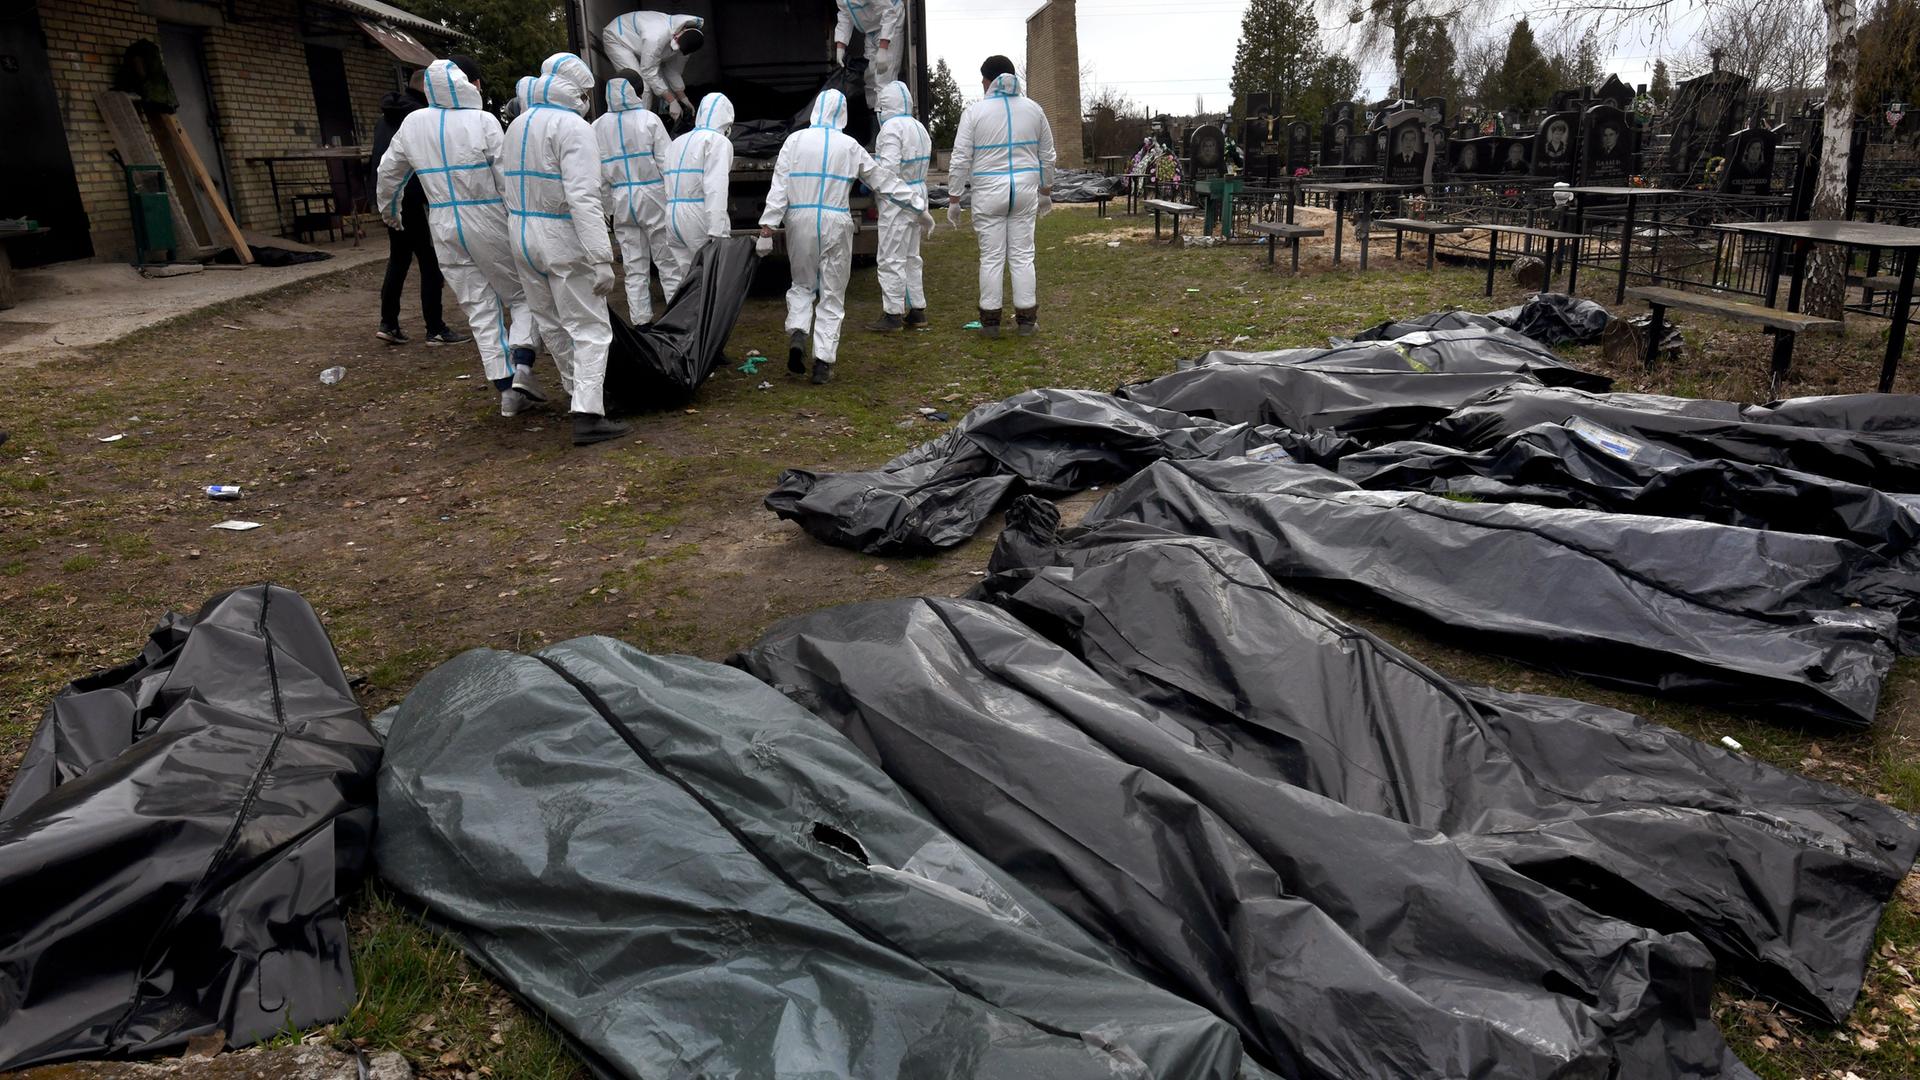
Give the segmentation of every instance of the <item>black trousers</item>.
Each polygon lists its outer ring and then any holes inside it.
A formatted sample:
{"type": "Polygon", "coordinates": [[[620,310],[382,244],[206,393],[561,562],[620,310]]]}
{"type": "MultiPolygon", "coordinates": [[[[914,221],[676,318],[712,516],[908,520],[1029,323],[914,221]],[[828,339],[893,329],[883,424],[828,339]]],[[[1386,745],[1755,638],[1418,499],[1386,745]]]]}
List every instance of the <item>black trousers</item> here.
{"type": "Polygon", "coordinates": [[[381,291],[381,326],[398,327],[401,296],[411,261],[418,261],[420,269],[421,309],[426,332],[430,335],[446,331],[442,303],[443,281],[433,246],[424,200],[403,199],[402,216],[404,231],[389,230],[390,255],[381,291]]]}

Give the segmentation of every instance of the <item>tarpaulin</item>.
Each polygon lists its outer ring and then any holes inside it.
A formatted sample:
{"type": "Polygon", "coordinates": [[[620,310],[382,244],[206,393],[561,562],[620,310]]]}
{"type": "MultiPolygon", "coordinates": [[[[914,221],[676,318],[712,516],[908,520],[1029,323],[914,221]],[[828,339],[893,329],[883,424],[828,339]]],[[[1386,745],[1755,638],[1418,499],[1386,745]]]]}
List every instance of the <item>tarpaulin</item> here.
{"type": "Polygon", "coordinates": [[[1132,523],[1111,523],[1054,546],[1045,513],[1008,511],[1012,524],[994,553],[999,573],[981,588],[1022,621],[1064,645],[1108,681],[1182,724],[1201,745],[1255,776],[1308,788],[1350,807],[1438,831],[1475,855],[1499,861],[1608,915],[1654,927],[1686,929],[1711,946],[1728,974],[1829,1022],[1842,1022],[1857,996],[1883,906],[1913,863],[1920,836],[1914,819],[1864,795],[1807,779],[1619,712],[1576,701],[1455,686],[1411,657],[1279,586],[1246,556],[1217,541],[1179,536],[1132,523]]]}
{"type": "Polygon", "coordinates": [[[1614,316],[1595,301],[1554,293],[1536,293],[1519,306],[1489,313],[1488,317],[1550,347],[1572,344],[1593,344],[1598,343],[1614,316]]]}
{"type": "Polygon", "coordinates": [[[1382,322],[1352,335],[1352,341],[1390,341],[1404,335],[1422,331],[1448,329],[1494,329],[1505,325],[1490,316],[1456,309],[1382,322]]]}
{"type": "Polygon", "coordinates": [[[1920,445],[1844,429],[1753,421],[1742,407],[1730,402],[1636,394],[1593,394],[1573,389],[1515,385],[1495,391],[1454,411],[1410,437],[1470,449],[1484,449],[1525,428],[1579,417],[1625,435],[1703,459],[1719,458],[1812,473],[1892,492],[1920,493],[1920,445]]]}
{"type": "Polygon", "coordinates": [[[1050,197],[1053,202],[1062,204],[1095,202],[1103,198],[1111,198],[1121,193],[1123,184],[1120,178],[1107,176],[1097,171],[1067,169],[1056,172],[1051,191],[1050,197]]]}
{"type": "Polygon", "coordinates": [[[656,408],[683,400],[701,385],[723,360],[723,352],[750,289],[759,260],[752,238],[736,237],[716,240],[701,249],[678,296],[652,324],[634,326],[610,309],[614,340],[609,354],[604,393],[610,414],[618,415],[656,408]]]}
{"type": "Polygon", "coordinates": [[[1699,520],[1750,528],[1833,537],[1861,546],[1841,595],[1902,617],[1904,652],[1920,640],[1920,517],[1913,506],[1869,487],[1787,469],[1720,459],[1702,460],[1627,436],[1580,418],[1563,425],[1543,424],[1523,430],[1480,452],[1414,442],[1391,443],[1342,457],[1336,468],[1341,475],[1371,489],[1422,491],[1491,502],[1520,502],[1699,520]]]}
{"type": "Polygon", "coordinates": [[[1746,417],[1757,422],[1854,431],[1879,439],[1909,443],[1920,442],[1920,395],[1864,393],[1860,394],[1804,397],[1772,402],[1743,410],[1746,417]]]}
{"type": "Polygon", "coordinates": [[[1445,834],[1348,807],[1296,785],[1246,772],[1209,741],[1124,692],[1039,632],[988,604],[948,599],[904,599],[834,608],[782,622],[734,661],[839,727],[955,835],[1160,974],[1166,985],[1235,1022],[1249,1050],[1284,1076],[1319,1078],[1745,1077],[1707,1018],[1713,959],[1696,938],[1665,935],[1606,917],[1492,859],[1473,857],[1445,834]]]}
{"type": "Polygon", "coordinates": [[[68,1058],[131,1055],[180,1048],[191,1038],[221,1031],[233,1047],[340,1018],[356,996],[338,899],[362,871],[373,818],[373,777],[380,753],[315,612],[292,591],[263,584],[215,596],[194,616],[168,616],[133,662],[75,681],[52,700],[0,812],[0,1071],[68,1058]]]}
{"type": "Polygon", "coordinates": [[[1275,444],[1271,451],[1306,460],[1331,460],[1350,445],[1334,435],[1312,436],[1191,417],[1092,392],[1050,389],[1029,391],[973,410],[951,431],[869,472],[826,474],[788,469],[765,500],[766,507],[822,541],[872,554],[925,553],[957,545],[972,536],[1007,500],[1024,491],[1059,495],[1122,479],[1160,458],[1235,456],[1275,444]]]}
{"type": "Polygon", "coordinates": [[[1549,668],[1640,691],[1705,698],[1719,705],[1788,713],[1856,726],[1870,724],[1892,659],[1896,619],[1883,611],[1851,606],[1852,576],[1861,551],[1856,545],[1821,537],[1679,520],[1515,504],[1466,503],[1419,493],[1367,491],[1315,466],[1245,461],[1157,463],[1107,494],[1086,521],[1133,520],[1189,535],[1216,537],[1251,556],[1276,578],[1324,581],[1474,636],[1484,645],[1549,668]]]}
{"type": "Polygon", "coordinates": [[[728,134],[736,156],[746,158],[776,158],[792,128],[788,122],[779,120],[748,120],[734,122],[728,134]]]}
{"type": "Polygon", "coordinates": [[[1507,329],[1468,329],[1418,331],[1389,342],[1356,342],[1324,349],[1299,349],[1252,353],[1219,351],[1206,354],[1196,366],[1118,390],[1119,396],[1160,408],[1230,422],[1264,423],[1302,432],[1332,432],[1368,441],[1407,437],[1489,392],[1517,384],[1535,388],[1543,383],[1605,389],[1611,380],[1568,366],[1539,345],[1507,329]]]}
{"type": "Polygon", "coordinates": [[[936,824],[843,736],[746,674],[697,659],[649,656],[609,638],[578,638],[530,656],[476,649],[430,672],[393,714],[380,788],[379,871],[521,999],[548,1016],[603,1077],[896,1077],[1229,1078],[1243,1072],[1239,1039],[1226,1022],[1130,973],[1127,962],[936,824]]]}

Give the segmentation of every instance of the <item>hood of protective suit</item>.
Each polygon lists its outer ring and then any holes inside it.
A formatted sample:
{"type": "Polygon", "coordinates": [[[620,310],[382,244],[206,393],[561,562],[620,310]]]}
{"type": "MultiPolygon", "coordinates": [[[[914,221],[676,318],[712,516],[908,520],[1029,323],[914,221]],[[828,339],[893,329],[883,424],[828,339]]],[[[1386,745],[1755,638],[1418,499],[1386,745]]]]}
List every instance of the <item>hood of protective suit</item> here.
{"type": "Polygon", "coordinates": [[[840,90],[829,89],[820,93],[813,104],[809,119],[810,127],[829,127],[839,130],[844,130],[847,120],[847,102],[844,94],[840,90]]]}
{"type": "Polygon", "coordinates": [[[434,107],[452,109],[478,109],[484,107],[481,92],[469,81],[464,71],[451,60],[437,60],[426,69],[425,92],[429,104],[434,107]]]}
{"type": "Polygon", "coordinates": [[[734,106],[726,95],[714,91],[702,98],[696,113],[696,128],[714,130],[724,135],[728,132],[735,118],[734,106]]]}
{"type": "Polygon", "coordinates": [[[881,88],[878,94],[876,110],[881,122],[903,115],[912,115],[912,101],[909,87],[903,81],[894,81],[881,88]]]}
{"type": "Polygon", "coordinates": [[[556,106],[570,109],[584,116],[588,107],[595,79],[590,69],[582,59],[572,53],[558,53],[550,57],[543,63],[530,104],[556,106]]]}
{"type": "Polygon", "coordinates": [[[605,98],[607,107],[610,112],[619,112],[639,110],[642,106],[644,88],[637,87],[627,78],[615,77],[608,80],[605,89],[605,98]]]}
{"type": "Polygon", "coordinates": [[[533,103],[534,97],[534,91],[539,79],[534,76],[524,76],[517,80],[514,100],[518,107],[519,111],[523,111],[533,103]]]}
{"type": "Polygon", "coordinates": [[[1022,86],[1017,76],[1011,73],[1005,73],[995,78],[989,87],[989,93],[993,95],[1011,97],[1022,96],[1022,86]]]}

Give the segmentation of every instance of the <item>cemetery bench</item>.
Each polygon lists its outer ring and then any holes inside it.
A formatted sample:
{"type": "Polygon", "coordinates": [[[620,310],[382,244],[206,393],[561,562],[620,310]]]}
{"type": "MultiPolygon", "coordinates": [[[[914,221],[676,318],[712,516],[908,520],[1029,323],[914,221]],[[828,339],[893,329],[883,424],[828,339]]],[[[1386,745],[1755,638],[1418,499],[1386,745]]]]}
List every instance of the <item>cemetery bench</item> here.
{"type": "Polygon", "coordinates": [[[1324,228],[1283,222],[1253,222],[1248,226],[1254,233],[1266,235],[1268,266],[1274,265],[1277,242],[1284,239],[1291,248],[1291,273],[1297,274],[1299,266],[1300,245],[1303,238],[1324,236],[1324,228]]]}
{"type": "Polygon", "coordinates": [[[1395,259],[1401,258],[1404,233],[1409,231],[1425,235],[1427,239],[1427,250],[1426,269],[1433,270],[1435,263],[1435,249],[1438,236],[1444,234],[1457,234],[1465,231],[1466,226],[1459,223],[1398,218],[1387,218],[1374,221],[1373,226],[1393,229],[1395,236],[1395,259]]]}
{"type": "Polygon", "coordinates": [[[1537,240],[1545,241],[1546,282],[1550,284],[1558,246],[1564,242],[1575,245],[1572,257],[1568,261],[1567,293],[1574,294],[1579,264],[1579,245],[1584,238],[1584,233],[1562,231],[1530,226],[1509,225],[1493,223],[1469,223],[1469,228],[1486,231],[1489,235],[1489,243],[1485,289],[1484,295],[1492,297],[1501,235],[1521,236],[1528,241],[1537,240]]]}
{"type": "Polygon", "coordinates": [[[1837,333],[1843,324],[1837,321],[1730,299],[1686,292],[1666,286],[1629,287],[1626,297],[1647,302],[1651,310],[1651,321],[1646,330],[1645,366],[1651,372],[1664,334],[1664,313],[1669,308],[1690,311],[1760,326],[1775,337],[1772,365],[1772,387],[1779,390],[1790,366],[1795,337],[1802,333],[1837,333]]]}
{"type": "Polygon", "coordinates": [[[1173,220],[1172,240],[1176,243],[1180,240],[1180,221],[1182,217],[1200,213],[1200,208],[1194,205],[1158,199],[1148,199],[1143,202],[1145,207],[1153,212],[1155,227],[1155,241],[1160,239],[1161,216],[1163,212],[1171,216],[1173,220]]]}

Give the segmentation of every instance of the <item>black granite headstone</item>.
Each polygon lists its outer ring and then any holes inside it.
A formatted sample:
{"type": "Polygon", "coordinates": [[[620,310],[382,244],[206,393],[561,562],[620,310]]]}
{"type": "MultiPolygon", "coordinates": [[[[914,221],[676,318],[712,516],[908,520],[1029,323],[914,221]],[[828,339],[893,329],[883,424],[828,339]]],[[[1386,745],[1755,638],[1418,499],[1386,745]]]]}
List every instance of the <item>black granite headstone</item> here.
{"type": "Polygon", "coordinates": [[[1577,159],[1577,135],[1580,119],[1577,113],[1553,113],[1545,118],[1533,144],[1533,174],[1558,180],[1571,178],[1577,159]]]}
{"type": "Polygon", "coordinates": [[[1273,94],[1269,92],[1250,92],[1247,96],[1246,113],[1250,116],[1271,116],[1273,112],[1273,94]]]}
{"type": "Polygon", "coordinates": [[[1634,96],[1632,88],[1622,81],[1617,74],[1610,74],[1595,92],[1593,100],[1610,104],[1624,111],[1631,108],[1634,96]]]}
{"type": "Polygon", "coordinates": [[[1213,179],[1226,174],[1225,133],[1217,126],[1209,124],[1197,128],[1188,136],[1187,153],[1190,163],[1189,178],[1195,180],[1213,179]]]}
{"type": "Polygon", "coordinates": [[[1424,113],[1419,110],[1407,109],[1392,114],[1386,118],[1386,141],[1387,153],[1384,165],[1385,180],[1395,183],[1419,183],[1424,181],[1426,158],[1426,138],[1424,113]]]}
{"type": "Polygon", "coordinates": [[[1532,135],[1502,138],[1500,165],[1500,171],[1503,175],[1522,176],[1531,174],[1537,136],[1532,135]]]}
{"type": "Polygon", "coordinates": [[[1338,165],[1345,164],[1346,145],[1352,129],[1351,120],[1336,120],[1322,125],[1321,161],[1322,165],[1338,165]]]}
{"type": "Polygon", "coordinates": [[[1623,185],[1629,177],[1632,163],[1633,143],[1625,110],[1610,104],[1599,104],[1585,111],[1583,123],[1579,179],[1584,184],[1623,185]]]}
{"type": "Polygon", "coordinates": [[[1549,113],[1573,111],[1582,106],[1589,94],[1589,88],[1585,86],[1554,91],[1550,96],[1547,107],[1549,113]]]}
{"type": "Polygon", "coordinates": [[[1446,98],[1438,96],[1429,96],[1421,99],[1420,108],[1425,123],[1430,127],[1439,127],[1445,124],[1448,111],[1446,98]]]}
{"type": "Polygon", "coordinates": [[[1345,146],[1344,164],[1358,166],[1373,166],[1379,164],[1379,155],[1378,138],[1374,133],[1363,133],[1348,136],[1345,146]]]}
{"type": "Polygon", "coordinates": [[[1720,190],[1725,193],[1754,196],[1770,194],[1772,182],[1775,151],[1779,135],[1764,126],[1750,126],[1733,134],[1725,144],[1725,162],[1721,178],[1720,190]]]}
{"type": "Polygon", "coordinates": [[[1312,130],[1308,122],[1295,120],[1287,125],[1284,158],[1287,171],[1290,175],[1297,168],[1311,168],[1312,130]]]}
{"type": "Polygon", "coordinates": [[[1497,171],[1498,162],[1495,156],[1498,148],[1498,140],[1493,137],[1483,136],[1457,140],[1452,145],[1452,161],[1454,174],[1463,176],[1486,175],[1497,171]]]}

